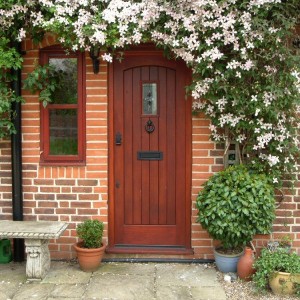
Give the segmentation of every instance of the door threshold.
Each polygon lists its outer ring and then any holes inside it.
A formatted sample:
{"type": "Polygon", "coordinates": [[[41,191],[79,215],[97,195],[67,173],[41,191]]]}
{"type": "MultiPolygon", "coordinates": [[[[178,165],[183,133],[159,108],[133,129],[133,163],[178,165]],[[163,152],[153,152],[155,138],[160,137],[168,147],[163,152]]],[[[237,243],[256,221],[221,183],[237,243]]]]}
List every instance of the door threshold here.
{"type": "Polygon", "coordinates": [[[194,249],[177,246],[148,246],[128,245],[116,245],[112,247],[107,246],[109,247],[106,248],[106,253],[113,254],[143,254],[174,255],[191,255],[193,254],[193,250],[194,249]]]}
{"type": "Polygon", "coordinates": [[[176,258],[169,258],[165,257],[161,258],[128,258],[122,257],[124,258],[116,257],[110,257],[108,258],[104,258],[103,257],[102,262],[113,263],[160,263],[172,263],[193,264],[205,264],[212,263],[216,262],[212,259],[196,259],[190,258],[192,259],[176,258]]]}

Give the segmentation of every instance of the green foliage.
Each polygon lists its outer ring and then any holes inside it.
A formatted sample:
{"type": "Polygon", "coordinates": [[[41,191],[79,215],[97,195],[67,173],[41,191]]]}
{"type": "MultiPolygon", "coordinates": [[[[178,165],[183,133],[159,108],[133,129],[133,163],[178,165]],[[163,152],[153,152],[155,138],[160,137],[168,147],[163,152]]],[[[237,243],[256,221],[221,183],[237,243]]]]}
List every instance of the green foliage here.
{"type": "Polygon", "coordinates": [[[60,74],[56,71],[54,67],[48,64],[43,66],[39,65],[35,67],[34,71],[28,75],[28,76],[24,81],[24,89],[31,90],[29,91],[33,93],[40,92],[39,99],[42,103],[45,108],[49,102],[52,102],[52,98],[54,93],[57,88],[61,87],[60,74]]]}
{"type": "Polygon", "coordinates": [[[98,220],[85,220],[85,221],[77,226],[76,230],[78,237],[82,239],[84,243],[84,247],[87,248],[97,248],[101,247],[102,243],[102,239],[104,227],[104,223],[98,220]]]}
{"type": "Polygon", "coordinates": [[[294,274],[300,273],[300,257],[295,253],[289,253],[285,250],[281,250],[271,251],[267,249],[263,249],[259,258],[255,261],[254,266],[256,272],[253,276],[253,281],[258,289],[263,291],[267,289],[269,280],[274,274],[274,272],[285,272],[289,273],[294,274]]]}
{"type": "Polygon", "coordinates": [[[285,235],[280,239],[279,244],[279,246],[282,247],[290,247],[292,244],[293,240],[291,236],[289,235],[285,235]]]}
{"type": "Polygon", "coordinates": [[[246,244],[251,241],[254,235],[259,233],[264,234],[269,233],[275,216],[275,207],[274,190],[266,176],[249,171],[244,165],[236,165],[228,168],[214,175],[204,184],[204,188],[200,191],[196,200],[196,206],[198,210],[198,215],[197,220],[208,232],[214,239],[219,240],[224,248],[237,248],[246,244]]]}
{"type": "Polygon", "coordinates": [[[9,45],[9,40],[4,37],[0,37],[0,138],[6,137],[7,135],[15,133],[15,129],[13,124],[14,112],[12,107],[12,103],[17,102],[23,102],[23,97],[17,97],[11,87],[12,83],[16,78],[13,72],[9,72],[10,69],[16,70],[20,68],[23,60],[20,55],[15,48],[11,48],[9,45]]]}

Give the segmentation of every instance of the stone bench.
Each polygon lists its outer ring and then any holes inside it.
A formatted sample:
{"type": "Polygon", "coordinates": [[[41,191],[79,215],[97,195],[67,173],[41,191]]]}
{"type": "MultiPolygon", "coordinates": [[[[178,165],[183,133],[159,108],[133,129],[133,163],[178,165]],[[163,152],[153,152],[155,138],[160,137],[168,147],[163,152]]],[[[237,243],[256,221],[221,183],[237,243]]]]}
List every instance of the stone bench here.
{"type": "Polygon", "coordinates": [[[63,222],[41,221],[0,221],[0,239],[7,238],[21,238],[25,240],[25,250],[27,254],[26,273],[28,280],[42,280],[50,268],[50,254],[48,246],[50,239],[57,239],[65,231],[69,224],[63,222]]]}

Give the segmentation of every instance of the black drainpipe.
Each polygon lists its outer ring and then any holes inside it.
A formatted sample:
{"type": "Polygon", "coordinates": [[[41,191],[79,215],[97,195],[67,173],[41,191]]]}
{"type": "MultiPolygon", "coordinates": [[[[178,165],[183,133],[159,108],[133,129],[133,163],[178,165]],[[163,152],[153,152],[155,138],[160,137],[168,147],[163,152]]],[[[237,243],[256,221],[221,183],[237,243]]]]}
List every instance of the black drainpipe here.
{"type": "MultiPolygon", "coordinates": [[[[12,171],[12,199],[13,221],[23,221],[23,201],[22,178],[22,143],[21,120],[21,102],[12,102],[12,110],[14,113],[13,118],[13,122],[16,130],[16,134],[11,134],[11,149],[12,171]]],[[[19,262],[24,261],[24,239],[14,239],[13,244],[14,261],[19,262]]],[[[21,69],[12,69],[11,71],[15,78],[11,85],[16,97],[21,96],[21,69]]],[[[21,54],[21,43],[15,43],[14,46],[17,51],[21,54]]]]}

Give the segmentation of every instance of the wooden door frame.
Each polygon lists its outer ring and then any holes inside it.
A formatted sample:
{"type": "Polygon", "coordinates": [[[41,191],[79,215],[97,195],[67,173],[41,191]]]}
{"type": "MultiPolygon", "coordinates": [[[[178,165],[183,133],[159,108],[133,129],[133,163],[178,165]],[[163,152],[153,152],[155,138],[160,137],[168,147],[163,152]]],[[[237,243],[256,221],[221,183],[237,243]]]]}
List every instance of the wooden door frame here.
{"type": "MultiPolygon", "coordinates": [[[[114,70],[113,63],[110,63],[108,69],[108,203],[108,246],[105,252],[112,253],[129,253],[127,249],[120,249],[115,247],[115,218],[114,214],[115,206],[114,187],[115,183],[114,164],[114,145],[115,143],[114,128],[114,70]]],[[[192,163],[192,121],[191,106],[186,105],[185,116],[187,121],[186,124],[186,130],[189,134],[189,141],[186,145],[186,154],[187,152],[186,163],[190,170],[186,175],[186,189],[185,204],[186,208],[185,213],[186,224],[185,235],[185,243],[187,250],[181,252],[169,250],[163,252],[155,249],[146,251],[141,249],[130,253],[139,253],[145,254],[152,253],[173,255],[174,254],[192,254],[193,252],[191,246],[191,218],[192,214],[191,197],[192,163]]],[[[153,65],[153,57],[157,57],[158,60],[163,57],[163,52],[152,45],[146,45],[133,47],[125,52],[127,56],[145,56],[144,64],[147,65],[147,57],[150,57],[153,65]]],[[[187,73],[185,85],[189,84],[191,80],[191,76],[187,73]]],[[[175,60],[170,62],[176,64],[175,60]]],[[[191,99],[186,100],[191,103],[191,99]]]]}

